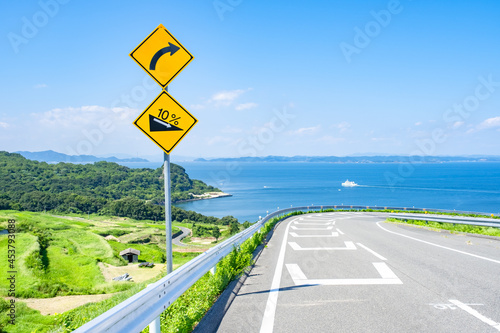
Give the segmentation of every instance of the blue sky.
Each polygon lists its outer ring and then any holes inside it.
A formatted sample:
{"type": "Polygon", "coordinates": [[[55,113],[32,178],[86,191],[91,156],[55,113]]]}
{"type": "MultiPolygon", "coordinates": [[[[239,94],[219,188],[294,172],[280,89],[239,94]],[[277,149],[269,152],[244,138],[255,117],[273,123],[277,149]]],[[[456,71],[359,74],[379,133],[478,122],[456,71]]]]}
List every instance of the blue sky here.
{"type": "Polygon", "coordinates": [[[161,158],[163,152],[131,123],[161,93],[161,88],[129,57],[129,53],[161,23],[196,57],[170,85],[169,92],[200,121],[174,150],[172,155],[202,157],[288,155],[347,155],[364,153],[438,155],[500,154],[500,3],[496,1],[320,1],[316,2],[243,0],[113,1],[42,0],[38,1],[3,1],[0,8],[0,53],[2,57],[0,88],[0,150],[53,150],[68,154],[151,156],[161,158]]]}

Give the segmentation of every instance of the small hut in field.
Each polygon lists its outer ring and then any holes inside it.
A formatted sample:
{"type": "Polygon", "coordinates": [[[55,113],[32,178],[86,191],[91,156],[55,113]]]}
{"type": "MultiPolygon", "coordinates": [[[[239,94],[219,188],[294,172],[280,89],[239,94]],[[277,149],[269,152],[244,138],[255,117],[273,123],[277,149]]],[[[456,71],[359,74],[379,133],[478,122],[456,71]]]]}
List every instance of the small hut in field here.
{"type": "Polygon", "coordinates": [[[140,251],[132,248],[128,248],[120,252],[120,256],[124,259],[130,263],[133,263],[138,262],[138,256],[140,255],[140,251]]]}

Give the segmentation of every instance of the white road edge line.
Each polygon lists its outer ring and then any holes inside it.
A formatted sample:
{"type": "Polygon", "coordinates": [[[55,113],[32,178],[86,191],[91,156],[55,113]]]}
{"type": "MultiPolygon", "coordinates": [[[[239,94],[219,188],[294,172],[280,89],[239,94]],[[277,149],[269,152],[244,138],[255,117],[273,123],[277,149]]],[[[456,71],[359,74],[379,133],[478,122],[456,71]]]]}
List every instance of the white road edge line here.
{"type": "Polygon", "coordinates": [[[289,223],[288,224],[284,234],[281,248],[276,266],[274,275],[268,297],[260,330],[261,333],[273,332],[274,322],[276,309],[278,298],[283,267],[288,235],[291,224],[297,220],[296,218],[289,223]]]}
{"type": "Polygon", "coordinates": [[[367,251],[369,252],[378,258],[382,260],[387,261],[387,259],[381,255],[370,249],[364,245],[360,243],[355,243],[359,246],[363,248],[367,251]]]}
{"type": "Polygon", "coordinates": [[[426,241],[416,238],[402,234],[391,231],[384,228],[379,224],[382,222],[377,222],[376,224],[383,230],[390,233],[394,234],[411,239],[417,241],[430,245],[445,249],[463,254],[471,256],[477,258],[489,261],[500,264],[500,261],[485,257],[477,255],[463,251],[447,247],[437,244],[426,241]]]}
{"type": "Polygon", "coordinates": [[[498,323],[488,318],[481,314],[476,310],[461,302],[457,300],[449,300],[449,303],[450,302],[458,307],[463,310],[472,315],[478,319],[491,326],[499,331],[500,331],[500,323],[498,323]]]}
{"type": "Polygon", "coordinates": [[[336,227],[337,232],[342,235],[344,235],[344,233],[340,230],[337,228],[336,227]]]}
{"type": "Polygon", "coordinates": [[[325,247],[305,248],[301,247],[300,245],[295,242],[288,242],[288,243],[292,248],[295,251],[307,251],[328,250],[355,250],[357,249],[353,242],[349,241],[345,241],[345,247],[325,247]]]}

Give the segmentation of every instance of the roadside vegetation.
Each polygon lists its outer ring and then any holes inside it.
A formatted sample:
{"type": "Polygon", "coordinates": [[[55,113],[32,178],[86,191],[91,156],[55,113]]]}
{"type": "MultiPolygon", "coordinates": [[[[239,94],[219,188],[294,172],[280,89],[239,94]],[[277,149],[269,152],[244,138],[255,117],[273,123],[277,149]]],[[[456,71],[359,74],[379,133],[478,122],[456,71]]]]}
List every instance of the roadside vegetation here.
{"type": "Polygon", "coordinates": [[[388,218],[387,221],[395,223],[421,226],[430,228],[435,229],[443,230],[447,230],[453,233],[465,233],[478,234],[492,236],[500,237],[500,228],[488,227],[476,226],[461,224],[444,223],[440,222],[436,222],[421,220],[403,220],[391,218],[388,218]]]}

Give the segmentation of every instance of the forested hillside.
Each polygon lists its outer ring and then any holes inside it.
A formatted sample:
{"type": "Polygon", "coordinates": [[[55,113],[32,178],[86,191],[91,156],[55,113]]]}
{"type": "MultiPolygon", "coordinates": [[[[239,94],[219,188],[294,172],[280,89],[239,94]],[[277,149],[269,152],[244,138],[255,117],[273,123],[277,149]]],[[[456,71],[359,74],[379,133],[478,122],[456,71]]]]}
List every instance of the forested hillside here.
{"type": "MultiPolygon", "coordinates": [[[[163,172],[161,167],[155,170],[145,168],[141,169],[133,169],[110,162],[99,162],[92,164],[76,164],[66,163],[50,164],[29,160],[17,154],[0,151],[0,209],[8,209],[38,211],[51,211],[82,213],[97,213],[121,216],[127,216],[139,219],[162,219],[164,210],[163,172]]],[[[198,180],[191,180],[182,167],[172,163],[171,170],[172,202],[192,198],[190,193],[197,194],[219,190],[198,180]]]]}

